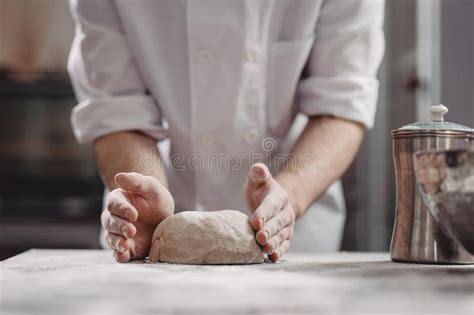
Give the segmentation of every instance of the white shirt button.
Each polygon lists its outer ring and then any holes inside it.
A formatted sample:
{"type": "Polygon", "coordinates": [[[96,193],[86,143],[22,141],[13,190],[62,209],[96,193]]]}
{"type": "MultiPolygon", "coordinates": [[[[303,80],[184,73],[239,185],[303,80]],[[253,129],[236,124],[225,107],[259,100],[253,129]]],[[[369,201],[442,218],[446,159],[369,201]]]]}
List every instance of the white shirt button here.
{"type": "Polygon", "coordinates": [[[251,63],[255,63],[257,60],[258,54],[256,50],[252,49],[247,49],[249,50],[245,50],[244,55],[244,60],[251,63]]]}
{"type": "Polygon", "coordinates": [[[199,51],[198,58],[200,64],[205,65],[209,64],[213,61],[214,57],[214,54],[212,50],[207,49],[203,49],[199,51]]]}
{"type": "Polygon", "coordinates": [[[245,137],[246,142],[249,144],[255,144],[258,139],[259,135],[259,132],[255,129],[249,129],[246,134],[245,137]]]}
{"type": "Polygon", "coordinates": [[[201,138],[201,144],[205,146],[210,146],[216,143],[216,139],[214,134],[209,132],[209,133],[204,134],[201,138]]]}

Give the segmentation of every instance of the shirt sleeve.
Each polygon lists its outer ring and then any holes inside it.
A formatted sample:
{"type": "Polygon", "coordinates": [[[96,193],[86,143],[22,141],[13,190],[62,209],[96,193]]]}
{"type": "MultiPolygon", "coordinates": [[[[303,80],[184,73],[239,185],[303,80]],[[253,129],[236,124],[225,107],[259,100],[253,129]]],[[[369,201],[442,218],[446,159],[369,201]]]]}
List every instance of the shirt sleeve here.
{"type": "Polygon", "coordinates": [[[315,41],[305,70],[306,74],[298,84],[296,95],[300,111],[308,116],[325,115],[330,115],[361,123],[369,129],[373,126],[377,100],[379,83],[376,77],[384,52],[384,36],[383,29],[384,7],[384,0],[324,0],[315,33],[315,41]]]}
{"type": "Polygon", "coordinates": [[[68,62],[68,70],[76,96],[80,103],[72,109],[71,121],[74,133],[78,141],[82,143],[90,142],[97,138],[110,133],[127,130],[139,130],[158,140],[166,138],[166,131],[162,123],[162,117],[160,109],[154,98],[150,96],[138,70],[126,39],[115,4],[112,0],[70,0],[71,12],[75,22],[76,30],[68,62]]]}

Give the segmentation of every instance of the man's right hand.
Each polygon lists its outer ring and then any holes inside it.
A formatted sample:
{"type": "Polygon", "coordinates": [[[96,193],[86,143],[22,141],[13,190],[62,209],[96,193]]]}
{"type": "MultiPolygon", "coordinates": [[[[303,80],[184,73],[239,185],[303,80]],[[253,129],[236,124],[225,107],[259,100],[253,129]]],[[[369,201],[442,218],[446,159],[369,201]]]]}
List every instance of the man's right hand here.
{"type": "Polygon", "coordinates": [[[106,237],[107,242],[114,251],[114,257],[119,262],[126,262],[130,260],[144,258],[148,255],[154,230],[161,221],[168,216],[173,214],[174,210],[174,201],[172,196],[168,190],[155,178],[150,176],[145,176],[138,173],[120,173],[115,176],[114,180],[119,187],[108,194],[106,201],[106,208],[103,212],[101,218],[102,224],[107,232],[106,237]]]}

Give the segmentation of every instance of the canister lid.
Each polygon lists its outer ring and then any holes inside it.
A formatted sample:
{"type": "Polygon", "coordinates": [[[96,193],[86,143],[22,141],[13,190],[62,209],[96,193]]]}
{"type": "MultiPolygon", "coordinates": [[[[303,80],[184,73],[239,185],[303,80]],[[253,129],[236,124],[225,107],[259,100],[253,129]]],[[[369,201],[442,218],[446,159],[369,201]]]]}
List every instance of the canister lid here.
{"type": "Polygon", "coordinates": [[[393,136],[401,135],[405,136],[414,135],[412,136],[421,135],[465,135],[469,137],[474,137],[474,129],[468,127],[463,125],[444,121],[444,115],[448,113],[448,108],[443,105],[436,105],[431,107],[430,111],[432,116],[432,122],[418,122],[406,125],[398,129],[392,131],[393,136]]]}

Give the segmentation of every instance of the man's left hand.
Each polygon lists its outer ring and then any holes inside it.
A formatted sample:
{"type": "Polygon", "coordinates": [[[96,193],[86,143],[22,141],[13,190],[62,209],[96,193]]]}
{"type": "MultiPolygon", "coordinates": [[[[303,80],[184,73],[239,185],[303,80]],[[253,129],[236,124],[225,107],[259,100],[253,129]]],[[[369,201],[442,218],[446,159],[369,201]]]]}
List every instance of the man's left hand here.
{"type": "Polygon", "coordinates": [[[270,259],[275,262],[283,256],[289,248],[294,231],[295,217],[295,212],[289,200],[288,195],[284,188],[274,179],[265,165],[261,163],[257,163],[251,166],[245,185],[245,195],[248,206],[253,213],[250,219],[250,223],[256,232],[256,240],[262,247],[264,252],[269,255],[270,259]]]}

